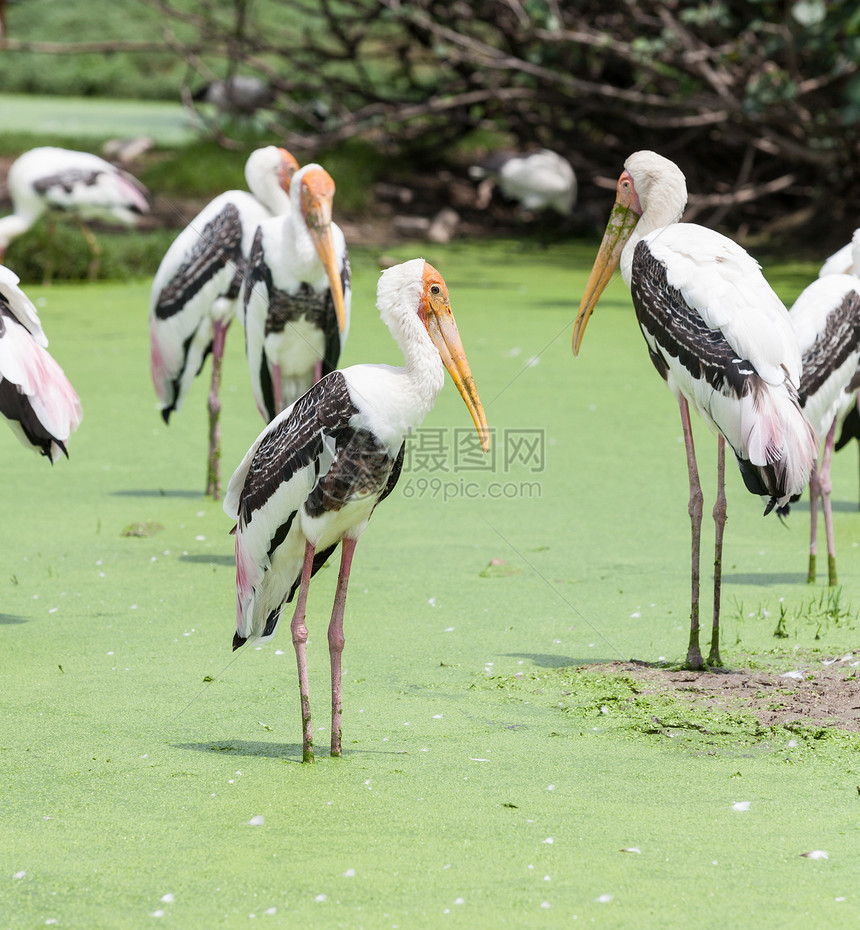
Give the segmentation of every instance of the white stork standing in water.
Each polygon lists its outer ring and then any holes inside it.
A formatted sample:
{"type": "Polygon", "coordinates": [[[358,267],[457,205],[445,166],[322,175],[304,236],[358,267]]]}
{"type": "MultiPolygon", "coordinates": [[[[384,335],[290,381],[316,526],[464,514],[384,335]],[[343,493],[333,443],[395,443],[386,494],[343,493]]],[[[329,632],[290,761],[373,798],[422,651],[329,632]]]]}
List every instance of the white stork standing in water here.
{"type": "Polygon", "coordinates": [[[244,314],[246,349],[254,396],[261,413],[267,423],[323,376],[335,369],[348,333],[351,296],[349,262],[343,233],[331,219],[335,185],[330,175],[316,163],[305,166],[294,175],[290,190],[290,211],[284,216],[262,222],[253,240],[244,287],[244,314]]]}
{"type": "Polygon", "coordinates": [[[236,520],[237,629],[233,643],[234,650],[249,640],[266,640],[273,636],[283,608],[299,592],[291,628],[298,666],[303,726],[303,761],[313,761],[306,653],[306,603],[310,579],[341,542],[341,564],[328,636],[331,664],[332,694],[331,755],[341,755],[341,656],[344,644],[343,618],[350,568],[355,546],[377,504],[392,491],[401,470],[406,436],[431,410],[444,382],[444,368],[450,373],[475,422],[484,452],[489,448],[488,426],[450,306],[447,288],[440,274],[421,258],[388,269],[380,276],[377,301],[381,316],[404,354],[406,367],[365,364],[331,372],[273,420],[259,436],[232,477],[224,501],[224,511],[236,520]]]}
{"type": "Polygon", "coordinates": [[[82,417],[81,401],[59,365],[45,349],[48,343],[35,308],[18,285],[20,279],[10,270],[0,264],[0,411],[22,444],[46,456],[52,463],[62,454],[68,457],[67,446],[70,435],[80,424],[82,417]]]}
{"type": "Polygon", "coordinates": [[[787,311],[765,280],[756,261],[731,240],[705,227],[679,222],[687,197],[684,175],[673,162],[652,152],[642,151],[629,156],[617,185],[617,198],[574,324],[573,349],[577,355],[589,317],[619,261],[624,282],[630,287],[635,311],[653,363],[679,402],[686,448],[690,489],[689,511],[692,525],[692,583],[691,628],[686,664],[695,669],[704,667],[699,645],[699,559],[703,498],[696,465],[689,411],[690,404],[718,436],[718,490],[714,513],[716,529],[713,632],[708,664],[720,666],[719,625],[722,543],[726,509],[724,488],[725,442],[732,447],[747,489],[768,499],[765,514],[775,507],[782,508],[806,486],[816,455],[816,438],[797,401],[801,367],[800,353],[787,311]]]}
{"type": "MultiPolygon", "coordinates": [[[[816,573],[818,499],[821,499],[828,555],[828,583],[832,586],[837,584],[831,497],[830,467],[837,428],[856,407],[860,375],[860,279],[854,274],[830,273],[817,279],[802,292],[789,312],[802,355],[802,373],[800,383],[800,400],[806,415],[819,437],[825,437],[823,451],[818,466],[813,468],[809,484],[811,522],[808,582],[814,584],[816,573]]],[[[860,230],[853,239],[852,267],[860,269],[860,230]]]]}
{"type": "Polygon", "coordinates": [[[86,225],[87,220],[96,219],[119,222],[128,225],[136,223],[140,215],[148,212],[149,206],[145,190],[133,176],[93,154],[53,147],[39,147],[25,152],[14,161],[8,172],[7,185],[13,208],[13,214],[0,219],[0,261],[12,239],[27,231],[43,213],[67,213],[77,220],[91,250],[90,277],[96,277],[101,251],[98,242],[86,225]]]}
{"type": "Polygon", "coordinates": [[[208,397],[209,443],[206,494],[218,499],[221,494],[220,463],[220,380],[225,338],[231,322],[238,313],[241,288],[254,235],[261,222],[289,211],[289,183],[299,166],[293,155],[281,148],[270,146],[254,151],[246,162],[245,174],[250,192],[232,189],[216,197],[188,225],[169,248],[156,273],[151,290],[149,316],[151,373],[165,423],[179,409],[193,380],[201,370],[207,355],[212,354],[211,386],[208,397]]]}

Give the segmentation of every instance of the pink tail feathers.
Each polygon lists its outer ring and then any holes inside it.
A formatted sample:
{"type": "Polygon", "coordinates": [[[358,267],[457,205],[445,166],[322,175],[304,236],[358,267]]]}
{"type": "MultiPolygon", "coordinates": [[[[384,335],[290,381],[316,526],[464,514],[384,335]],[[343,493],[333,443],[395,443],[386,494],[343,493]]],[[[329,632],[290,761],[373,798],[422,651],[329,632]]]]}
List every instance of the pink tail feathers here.
{"type": "MultiPolygon", "coordinates": [[[[754,393],[749,411],[752,415],[745,433],[747,437],[747,455],[750,463],[775,477],[775,485],[767,488],[776,499],[779,506],[783,506],[791,497],[800,493],[808,483],[812,468],[817,458],[818,440],[812,427],[801,410],[796,393],[789,381],[780,388],[767,387],[754,393]]],[[[765,479],[766,486],[772,484],[765,479]]]]}

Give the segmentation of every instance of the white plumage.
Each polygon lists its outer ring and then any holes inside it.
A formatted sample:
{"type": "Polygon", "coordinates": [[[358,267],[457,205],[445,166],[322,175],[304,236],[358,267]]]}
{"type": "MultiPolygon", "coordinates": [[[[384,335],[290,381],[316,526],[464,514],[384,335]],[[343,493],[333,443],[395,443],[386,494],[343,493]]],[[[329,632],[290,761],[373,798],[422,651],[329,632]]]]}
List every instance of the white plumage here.
{"type": "Polygon", "coordinates": [[[260,223],[251,250],[244,287],[243,314],[246,336],[246,351],[254,396],[262,416],[268,421],[324,375],[334,370],[348,334],[351,297],[349,262],[344,234],[331,218],[335,183],[321,166],[310,163],[294,174],[290,191],[290,210],[284,215],[260,223]]]}
{"type": "Polygon", "coordinates": [[[210,439],[207,494],[220,497],[219,386],[222,355],[227,330],[238,313],[241,288],[254,235],[261,222],[289,211],[289,183],[299,164],[288,151],[270,145],[253,152],[246,163],[245,174],[250,191],[230,190],[213,199],[186,227],[168,249],[155,276],[151,290],[149,314],[151,374],[165,423],[182,405],[186,393],[203,366],[207,354],[212,353],[212,383],[209,395],[210,439]]]}
{"type": "Polygon", "coordinates": [[[854,249],[860,229],[859,227],[853,234],[852,240],[826,259],[819,271],[819,278],[834,274],[857,274],[857,269],[854,254],[854,249]]]}
{"type": "MultiPolygon", "coordinates": [[[[814,582],[816,574],[818,497],[822,499],[828,555],[828,579],[830,586],[837,583],[834,534],[832,521],[830,468],[836,432],[850,411],[856,406],[860,375],[860,279],[853,274],[830,273],[818,278],[803,291],[791,308],[790,315],[803,358],[803,371],[800,383],[800,398],[806,415],[824,445],[818,466],[813,469],[809,482],[811,519],[808,581],[814,582]]],[[[853,235],[851,265],[860,271],[860,230],[853,235]]]]}
{"type": "Polygon", "coordinates": [[[652,361],[679,402],[690,476],[690,513],[692,521],[692,575],[691,632],[686,662],[696,668],[703,666],[699,645],[699,555],[702,509],[702,494],[693,446],[688,406],[692,405],[718,437],[718,482],[713,633],[709,664],[720,665],[719,644],[720,573],[725,506],[723,485],[725,441],[732,447],[747,489],[768,499],[766,514],[774,507],[782,508],[806,485],[816,456],[816,438],[801,410],[798,397],[801,366],[800,353],[787,311],[763,277],[758,264],[734,242],[707,228],[679,222],[686,203],[686,182],[677,165],[655,153],[645,151],[630,155],[618,183],[616,202],[575,321],[573,347],[577,354],[587,322],[615,267],[620,263],[652,361]]]}
{"type": "Polygon", "coordinates": [[[82,417],[80,400],[59,365],[46,350],[48,343],[35,308],[18,285],[20,279],[10,270],[0,264],[0,411],[22,444],[46,456],[53,462],[61,454],[68,454],[66,448],[70,435],[80,424],[82,417]]]}
{"type": "MultiPolygon", "coordinates": [[[[149,210],[145,189],[133,176],[93,154],[53,147],[41,147],[27,151],[14,161],[8,172],[7,185],[13,208],[13,214],[0,219],[0,259],[13,238],[27,231],[44,212],[53,211],[71,214],[80,221],[95,219],[131,224],[149,210]]],[[[82,227],[95,257],[99,249],[91,234],[82,227]]]]}
{"type": "MultiPolygon", "coordinates": [[[[576,176],[570,163],[560,155],[547,148],[530,154],[501,152],[488,157],[485,165],[472,166],[470,175],[477,180],[488,177],[496,182],[505,196],[520,203],[524,209],[531,211],[552,209],[564,216],[569,215],[576,200],[577,192],[576,176]]],[[[490,189],[486,189],[483,195],[485,201],[489,202],[490,189]]]]}
{"type": "Polygon", "coordinates": [[[471,413],[486,451],[489,443],[487,424],[451,310],[446,286],[438,272],[420,258],[384,271],[378,285],[378,307],[404,355],[407,366],[359,365],[327,374],[299,399],[276,416],[256,440],[229,482],[223,510],[236,520],[236,597],[237,621],[234,650],[248,640],[266,640],[274,634],[284,605],[299,595],[291,628],[298,661],[304,725],[304,759],[313,759],[307,684],[305,606],[310,579],[341,542],[341,567],[329,635],[332,663],[332,755],[340,755],[340,654],[343,648],[343,611],[353,550],[376,505],[391,492],[400,474],[406,436],[434,406],[447,368],[471,413]]]}

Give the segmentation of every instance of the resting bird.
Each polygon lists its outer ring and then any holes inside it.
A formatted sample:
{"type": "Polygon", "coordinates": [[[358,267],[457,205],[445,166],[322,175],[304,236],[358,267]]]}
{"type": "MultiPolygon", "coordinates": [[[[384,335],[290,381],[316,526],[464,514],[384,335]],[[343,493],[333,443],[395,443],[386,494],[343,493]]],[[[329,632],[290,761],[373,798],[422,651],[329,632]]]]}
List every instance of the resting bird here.
{"type": "Polygon", "coordinates": [[[68,457],[67,446],[70,435],[80,424],[82,417],[80,400],[61,368],[46,349],[48,343],[34,306],[18,286],[20,279],[10,270],[0,264],[0,411],[22,444],[47,457],[52,463],[62,454],[68,457]]]}
{"type": "Polygon", "coordinates": [[[494,153],[481,165],[472,166],[468,172],[474,180],[485,179],[479,189],[479,199],[484,207],[489,204],[493,185],[497,184],[505,196],[520,203],[525,210],[536,211],[551,208],[563,216],[569,216],[577,197],[577,183],[573,169],[568,161],[560,155],[546,148],[532,154],[503,152],[494,153]]]}
{"type": "Polygon", "coordinates": [[[341,563],[328,637],[331,662],[332,694],[331,755],[341,755],[341,664],[344,606],[353,551],[377,504],[392,492],[402,468],[406,436],[430,412],[442,387],[446,368],[470,410],[485,453],[489,447],[488,426],[453,316],[446,286],[438,272],[421,258],[387,269],[379,278],[377,303],[382,317],[405,356],[405,368],[365,364],[331,372],[273,420],[259,436],[232,477],[224,501],[224,511],[237,521],[235,532],[237,625],[233,649],[248,641],[264,641],[274,636],[283,608],[299,591],[291,628],[298,666],[303,724],[303,761],[313,761],[306,653],[306,603],[310,579],[341,542],[341,563]]]}
{"type": "Polygon", "coordinates": [[[89,245],[92,258],[89,271],[91,279],[97,274],[101,248],[86,224],[86,220],[95,219],[133,224],[150,209],[145,190],[133,176],[93,154],[53,147],[41,147],[27,151],[14,161],[8,172],[7,185],[13,208],[13,214],[0,219],[0,261],[12,239],[25,232],[47,211],[67,213],[76,219],[89,245]]]}
{"type": "Polygon", "coordinates": [[[250,192],[232,189],[216,197],[191,222],[170,246],[156,273],[151,290],[149,316],[151,373],[165,423],[181,406],[187,392],[211,351],[212,357],[211,385],[208,397],[209,441],[206,494],[218,499],[221,494],[220,461],[220,409],[219,389],[225,338],[230,325],[239,310],[239,299],[252,241],[260,222],[289,211],[289,184],[299,164],[285,149],[270,146],[254,151],[246,162],[245,174],[250,192]]]}
{"type": "Polygon", "coordinates": [[[262,222],[253,240],[245,281],[243,298],[247,356],[255,401],[267,423],[323,376],[335,369],[348,333],[351,296],[349,263],[344,235],[331,218],[335,185],[330,175],[316,163],[305,166],[294,175],[290,190],[290,211],[284,216],[262,222]]]}
{"type": "Polygon", "coordinates": [[[699,646],[699,559],[703,498],[696,465],[689,411],[691,404],[718,437],[718,490],[714,513],[716,528],[713,630],[708,665],[720,665],[719,632],[722,544],[726,510],[724,486],[725,442],[731,446],[747,489],[767,500],[765,514],[784,505],[806,485],[817,453],[815,436],[797,400],[801,366],[800,353],[787,311],[765,280],[757,263],[732,240],[701,226],[679,222],[687,200],[685,177],[674,163],[654,152],[642,151],[629,156],[617,185],[617,198],[574,324],[573,351],[578,354],[587,321],[619,261],[623,280],[630,287],[636,315],[652,361],[679,403],[688,463],[692,541],[691,630],[686,663],[692,668],[704,667],[699,646]]]}
{"type": "Polygon", "coordinates": [[[819,278],[835,274],[859,274],[860,270],[855,259],[855,246],[860,230],[859,227],[852,236],[852,240],[826,259],[819,271],[819,278]]]}
{"type": "MultiPolygon", "coordinates": [[[[856,410],[857,394],[860,383],[860,280],[856,275],[834,273],[818,278],[803,291],[789,311],[802,355],[802,373],[800,383],[800,400],[806,415],[819,437],[824,437],[824,445],[819,465],[813,468],[809,483],[811,523],[808,582],[814,583],[816,576],[818,498],[823,509],[828,556],[828,584],[837,585],[837,579],[831,501],[830,469],[836,431],[851,411],[856,410]]],[[[854,236],[854,267],[860,268],[860,232],[854,236]]]]}

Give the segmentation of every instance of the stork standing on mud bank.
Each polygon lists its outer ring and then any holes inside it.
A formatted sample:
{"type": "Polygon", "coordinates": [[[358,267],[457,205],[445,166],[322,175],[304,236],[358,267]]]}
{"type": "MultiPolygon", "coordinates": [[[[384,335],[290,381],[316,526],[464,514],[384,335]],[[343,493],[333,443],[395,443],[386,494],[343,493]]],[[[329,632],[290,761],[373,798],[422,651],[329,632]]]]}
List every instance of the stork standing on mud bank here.
{"type": "Polygon", "coordinates": [[[816,457],[816,438],[797,400],[802,360],[788,313],[762,275],[758,263],[733,241],[700,225],[680,223],[687,196],[684,174],[673,162],[651,151],[631,154],[618,181],[616,202],[576,317],[573,338],[573,354],[578,354],[589,317],[619,262],[653,363],[679,402],[686,449],[690,489],[689,510],[692,528],[692,573],[691,628],[686,662],[695,670],[704,667],[699,645],[699,564],[703,496],[698,477],[689,410],[691,404],[718,437],[718,487],[714,515],[716,527],[713,630],[708,665],[720,666],[719,631],[722,543],[726,512],[724,485],[725,443],[731,445],[747,489],[767,500],[765,513],[783,506],[806,485],[816,457]]]}
{"type": "Polygon", "coordinates": [[[245,175],[250,192],[232,189],[216,197],[186,227],[168,249],[155,276],[151,290],[149,317],[151,374],[165,424],[181,406],[187,392],[211,351],[212,359],[211,385],[208,397],[209,443],[206,494],[218,499],[221,494],[220,461],[220,378],[225,339],[231,323],[238,312],[241,288],[253,239],[260,222],[289,211],[289,185],[299,166],[294,157],[284,149],[270,146],[254,151],[246,162],[245,175]]]}
{"type": "Polygon", "coordinates": [[[283,607],[299,594],[290,629],[297,657],[303,726],[303,761],[313,761],[306,650],[305,612],[310,579],[341,542],[341,563],[328,637],[330,652],[332,691],[331,755],[341,755],[341,656],[344,646],[343,619],[349,574],[355,546],[377,504],[392,492],[401,470],[407,433],[421,423],[441,391],[447,369],[473,417],[485,453],[489,447],[488,426],[450,306],[447,288],[440,274],[421,258],[388,269],[380,276],[377,301],[381,316],[404,354],[406,367],[362,364],[330,373],[272,421],[256,440],[229,482],[223,510],[237,521],[235,532],[237,621],[234,650],[249,640],[267,640],[274,635],[283,607]]]}

